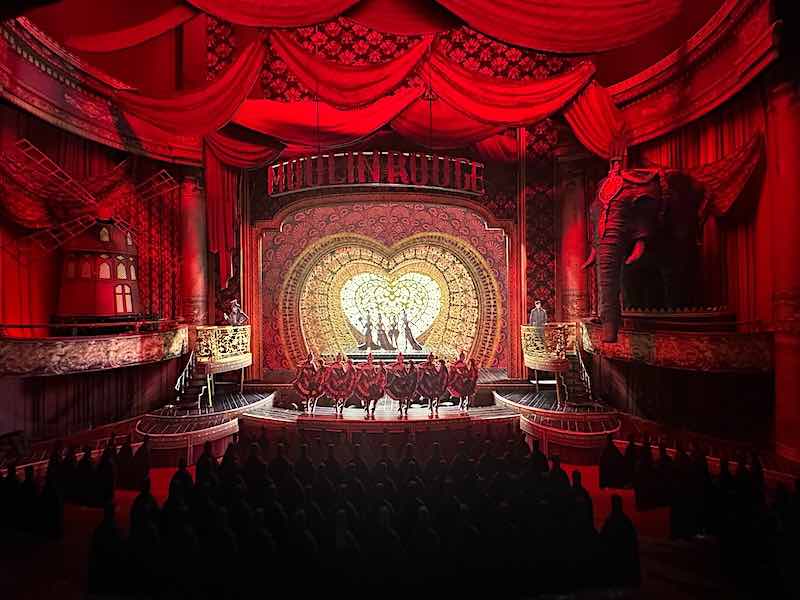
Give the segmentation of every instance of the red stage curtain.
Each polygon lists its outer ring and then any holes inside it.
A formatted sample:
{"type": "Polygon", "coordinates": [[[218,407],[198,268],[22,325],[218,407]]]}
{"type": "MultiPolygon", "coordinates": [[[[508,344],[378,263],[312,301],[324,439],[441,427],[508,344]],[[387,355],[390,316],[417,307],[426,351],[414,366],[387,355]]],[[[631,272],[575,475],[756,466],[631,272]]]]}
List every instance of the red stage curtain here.
{"type": "Polygon", "coordinates": [[[66,38],[67,45],[81,51],[98,53],[111,52],[136,46],[167,32],[187,22],[198,14],[195,10],[183,5],[177,5],[151,20],[120,30],[100,33],[70,36],[66,38]]]}
{"type": "Polygon", "coordinates": [[[473,28],[496,39],[516,45],[545,51],[569,53],[593,53],[630,44],[646,36],[656,29],[666,24],[679,14],[683,0],[491,0],[435,0],[440,4],[462,19],[473,28]]]}
{"type": "Polygon", "coordinates": [[[499,134],[487,138],[478,142],[474,146],[476,151],[483,160],[504,163],[515,163],[518,159],[518,146],[516,137],[512,135],[499,134]]]}
{"type": "Polygon", "coordinates": [[[303,145],[315,148],[329,148],[349,144],[372,133],[389,122],[421,95],[422,90],[417,88],[400,89],[394,96],[387,96],[363,108],[347,111],[339,110],[324,102],[306,101],[287,103],[268,100],[248,100],[243,104],[234,118],[235,123],[275,138],[286,143],[303,145]]]}
{"type": "Polygon", "coordinates": [[[430,0],[362,0],[358,4],[348,11],[345,16],[368,28],[383,32],[401,35],[418,35],[438,32],[459,27],[463,23],[441,6],[430,0]]]}
{"type": "Polygon", "coordinates": [[[272,48],[288,65],[289,69],[306,88],[313,91],[324,101],[338,107],[352,107],[364,105],[380,99],[399,86],[425,55],[433,39],[427,38],[396,59],[383,64],[358,67],[336,63],[313,55],[297,44],[287,32],[273,31],[271,37],[272,48]]]}
{"type": "Polygon", "coordinates": [[[627,129],[624,115],[614,104],[607,90],[595,82],[591,82],[564,110],[564,115],[578,139],[587,149],[603,158],[609,158],[611,145],[617,138],[624,135],[627,129]]]}
{"type": "Polygon", "coordinates": [[[226,133],[216,132],[205,137],[204,156],[204,168],[206,189],[208,242],[210,252],[218,254],[220,269],[220,281],[222,288],[226,287],[231,274],[232,253],[235,246],[235,216],[241,170],[261,167],[275,159],[283,148],[279,143],[268,141],[264,143],[247,138],[252,136],[249,131],[227,131],[226,133]]]}
{"type": "Polygon", "coordinates": [[[203,11],[221,19],[237,24],[250,26],[284,28],[311,25],[333,19],[358,2],[358,0],[185,0],[190,4],[203,11]]]}
{"type": "Polygon", "coordinates": [[[425,75],[430,78],[433,91],[446,102],[463,113],[485,123],[508,127],[535,123],[560,109],[580,91],[589,81],[594,72],[594,66],[587,61],[568,72],[548,79],[519,82],[495,79],[475,74],[451,62],[439,53],[434,52],[425,75]]]}
{"type": "Polygon", "coordinates": [[[431,102],[424,98],[419,98],[391,122],[391,127],[399,134],[429,148],[439,149],[463,147],[502,131],[503,127],[482,123],[463,114],[441,100],[435,100],[431,102]]]}
{"type": "Polygon", "coordinates": [[[202,136],[217,130],[228,122],[247,97],[258,78],[266,55],[266,45],[260,37],[245,49],[236,61],[223,75],[208,86],[200,90],[179,94],[166,98],[155,98],[144,96],[134,92],[120,92],[115,95],[121,108],[167,131],[185,136],[202,136]]]}

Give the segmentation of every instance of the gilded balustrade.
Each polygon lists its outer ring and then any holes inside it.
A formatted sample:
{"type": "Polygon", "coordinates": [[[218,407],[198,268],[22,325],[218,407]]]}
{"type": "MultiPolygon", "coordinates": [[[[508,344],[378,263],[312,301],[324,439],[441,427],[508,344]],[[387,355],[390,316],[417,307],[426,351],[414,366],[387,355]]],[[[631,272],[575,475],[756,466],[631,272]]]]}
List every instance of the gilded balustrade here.
{"type": "Polygon", "coordinates": [[[547,323],[543,328],[527,325],[521,326],[522,344],[525,367],[541,371],[560,372],[567,371],[569,367],[567,352],[574,352],[576,333],[574,323],[547,323]]]}
{"type": "Polygon", "coordinates": [[[249,324],[241,326],[198,326],[195,333],[194,350],[198,369],[210,374],[229,371],[246,367],[252,365],[252,354],[250,350],[250,340],[251,328],[249,324]]]}

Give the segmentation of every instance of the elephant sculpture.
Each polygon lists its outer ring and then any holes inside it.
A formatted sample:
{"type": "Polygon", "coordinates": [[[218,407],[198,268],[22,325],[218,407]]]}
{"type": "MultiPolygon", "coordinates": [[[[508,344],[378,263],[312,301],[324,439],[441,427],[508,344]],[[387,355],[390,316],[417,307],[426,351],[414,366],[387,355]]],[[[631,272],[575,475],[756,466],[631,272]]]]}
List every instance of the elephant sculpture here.
{"type": "Polygon", "coordinates": [[[622,306],[641,308],[672,308],[691,305],[695,298],[698,257],[698,210],[703,195],[689,175],[675,170],[657,169],[622,170],[621,159],[612,159],[608,176],[598,186],[597,200],[592,209],[594,233],[591,254],[583,267],[597,265],[598,298],[603,342],[616,342],[621,321],[622,306]]]}

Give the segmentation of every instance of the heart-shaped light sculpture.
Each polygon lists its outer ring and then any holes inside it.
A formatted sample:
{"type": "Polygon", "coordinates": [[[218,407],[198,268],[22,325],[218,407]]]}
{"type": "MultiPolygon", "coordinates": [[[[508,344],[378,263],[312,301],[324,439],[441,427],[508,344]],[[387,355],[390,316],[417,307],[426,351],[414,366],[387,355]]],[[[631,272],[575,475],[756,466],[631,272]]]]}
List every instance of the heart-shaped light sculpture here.
{"type": "Polygon", "coordinates": [[[395,322],[401,331],[404,325],[403,314],[408,319],[411,330],[415,337],[421,336],[432,326],[439,314],[441,308],[442,292],[437,282],[426,274],[415,272],[407,272],[395,278],[377,272],[362,272],[353,276],[342,286],[340,294],[343,312],[352,326],[357,330],[363,330],[368,315],[375,324],[380,317],[387,328],[395,322]]]}

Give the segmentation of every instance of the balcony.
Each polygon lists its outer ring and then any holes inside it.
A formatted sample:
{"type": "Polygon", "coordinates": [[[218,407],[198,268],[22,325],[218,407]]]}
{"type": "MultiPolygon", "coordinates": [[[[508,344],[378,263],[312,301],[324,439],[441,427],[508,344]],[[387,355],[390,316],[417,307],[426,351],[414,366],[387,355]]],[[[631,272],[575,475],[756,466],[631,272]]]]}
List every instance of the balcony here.
{"type": "Polygon", "coordinates": [[[196,337],[194,341],[194,349],[197,371],[205,375],[211,375],[245,368],[252,365],[252,354],[250,350],[250,340],[251,328],[249,324],[241,326],[197,326],[196,331],[196,337]]]}
{"type": "Polygon", "coordinates": [[[569,370],[568,352],[574,352],[575,344],[575,323],[546,323],[543,329],[527,325],[521,326],[522,346],[525,366],[536,371],[563,372],[569,370]]]}

